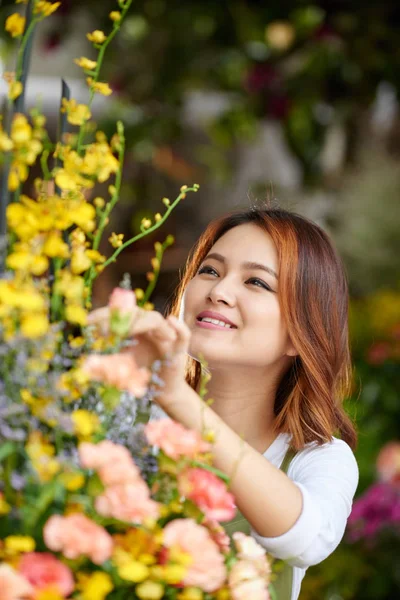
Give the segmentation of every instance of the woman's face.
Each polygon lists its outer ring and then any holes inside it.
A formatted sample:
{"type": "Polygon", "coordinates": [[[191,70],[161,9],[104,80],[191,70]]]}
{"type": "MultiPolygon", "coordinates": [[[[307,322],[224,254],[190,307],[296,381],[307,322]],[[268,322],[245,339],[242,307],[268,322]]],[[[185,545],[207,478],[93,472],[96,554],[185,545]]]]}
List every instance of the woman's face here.
{"type": "Polygon", "coordinates": [[[278,261],[277,250],[269,235],[255,224],[244,224],[231,229],[216,242],[202,263],[197,273],[187,286],[184,297],[183,316],[192,333],[189,353],[194,358],[204,357],[211,369],[226,366],[267,368],[286,364],[290,355],[295,355],[282,319],[277,291],[278,287],[278,261]]]}

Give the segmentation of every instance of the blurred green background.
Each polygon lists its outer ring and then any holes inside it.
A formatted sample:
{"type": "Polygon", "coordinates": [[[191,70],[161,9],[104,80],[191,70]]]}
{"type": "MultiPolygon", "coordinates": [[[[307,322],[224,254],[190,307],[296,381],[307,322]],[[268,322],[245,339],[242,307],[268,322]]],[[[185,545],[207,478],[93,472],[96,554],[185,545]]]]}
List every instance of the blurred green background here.
{"type": "MultiPolygon", "coordinates": [[[[201,191],[183,201],[159,236],[123,253],[117,263],[97,280],[96,304],[104,304],[112,287],[129,271],[135,287],[145,287],[155,240],[173,233],[176,244],[167,251],[153,303],[163,311],[173,291],[191,245],[210,219],[226,211],[274,195],[281,204],[314,219],[331,234],[344,258],[350,283],[352,346],[354,365],[354,391],[347,404],[359,428],[358,460],[361,480],[357,494],[360,498],[376,480],[375,458],[387,442],[400,439],[400,116],[398,103],[400,84],[400,5],[398,0],[386,1],[337,0],[315,3],[299,1],[137,0],[105,60],[104,77],[114,89],[113,100],[98,98],[94,106],[95,117],[105,132],[112,134],[117,117],[125,122],[128,148],[122,197],[108,228],[128,236],[138,230],[141,219],[162,209],[161,197],[175,198],[182,184],[200,183],[201,191]]],[[[56,129],[61,74],[68,81],[74,97],[83,102],[87,96],[80,69],[73,64],[73,58],[92,55],[85,35],[89,30],[110,28],[109,12],[118,8],[116,0],[65,0],[57,13],[43,24],[35,40],[31,74],[27,89],[28,104],[34,104],[38,95],[52,127],[56,129]]],[[[365,542],[351,543],[347,534],[336,552],[322,564],[308,569],[300,600],[396,600],[400,595],[400,510],[396,521],[378,533],[365,542]]],[[[9,40],[0,38],[2,66],[9,69],[13,48],[9,40]]],[[[3,1],[0,10],[2,24],[14,8],[12,2],[3,1]]],[[[106,255],[112,250],[106,243],[102,249],[106,255]]]]}

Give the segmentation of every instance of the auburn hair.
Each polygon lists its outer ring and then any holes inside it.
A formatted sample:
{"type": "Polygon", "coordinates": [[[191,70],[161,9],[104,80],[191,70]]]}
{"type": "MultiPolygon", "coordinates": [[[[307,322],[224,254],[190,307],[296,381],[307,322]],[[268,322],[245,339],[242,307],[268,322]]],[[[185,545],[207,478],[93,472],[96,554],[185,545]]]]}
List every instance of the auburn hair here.
{"type": "MultiPolygon", "coordinates": [[[[352,371],[349,344],[348,321],[348,286],[343,265],[327,234],[318,226],[304,217],[281,208],[267,205],[233,212],[210,223],[190,253],[170,310],[177,315],[187,283],[194,277],[211,248],[228,230],[241,225],[251,223],[259,227],[270,235],[277,249],[279,264],[278,296],[282,315],[292,343],[298,354],[282,377],[277,389],[274,406],[276,431],[290,433],[292,437],[292,446],[298,450],[311,441],[320,444],[330,441],[333,435],[339,435],[354,450],[357,442],[357,435],[353,424],[343,407],[343,401],[350,392],[352,371]]],[[[197,388],[201,372],[200,363],[188,356],[186,379],[193,389],[197,388]]]]}

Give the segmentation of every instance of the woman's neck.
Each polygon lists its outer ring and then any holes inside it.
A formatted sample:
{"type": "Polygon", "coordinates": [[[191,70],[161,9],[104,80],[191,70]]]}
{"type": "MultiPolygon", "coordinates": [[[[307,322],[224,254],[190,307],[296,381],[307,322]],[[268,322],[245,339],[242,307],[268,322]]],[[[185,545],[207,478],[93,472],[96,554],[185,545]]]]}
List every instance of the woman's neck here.
{"type": "Polygon", "coordinates": [[[212,402],[211,407],[232,429],[254,448],[263,454],[277,436],[274,430],[274,404],[277,382],[269,376],[260,377],[259,373],[233,371],[232,369],[228,371],[213,370],[211,379],[207,385],[207,393],[204,399],[212,402]]]}

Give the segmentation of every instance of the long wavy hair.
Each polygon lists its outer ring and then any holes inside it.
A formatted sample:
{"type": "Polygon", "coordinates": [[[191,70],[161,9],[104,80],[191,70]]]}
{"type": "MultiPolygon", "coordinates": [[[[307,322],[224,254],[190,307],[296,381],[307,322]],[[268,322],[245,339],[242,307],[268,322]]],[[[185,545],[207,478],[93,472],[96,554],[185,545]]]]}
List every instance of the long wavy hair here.
{"type": "MultiPolygon", "coordinates": [[[[276,431],[291,433],[293,447],[299,450],[312,441],[321,444],[329,441],[333,435],[338,435],[354,449],[357,442],[357,435],[353,424],[343,407],[343,401],[350,392],[352,371],[349,345],[348,322],[348,287],[343,265],[327,234],[317,225],[296,213],[268,205],[264,208],[256,207],[231,213],[210,223],[190,253],[187,263],[173,301],[170,312],[178,316],[183,294],[187,285],[194,276],[213,245],[229,230],[240,225],[251,223],[259,227],[270,235],[277,249],[279,262],[279,274],[278,295],[281,312],[291,340],[298,354],[282,377],[277,389],[274,406],[276,431]]],[[[200,363],[188,356],[186,379],[193,389],[197,389],[201,372],[200,363]]]]}

